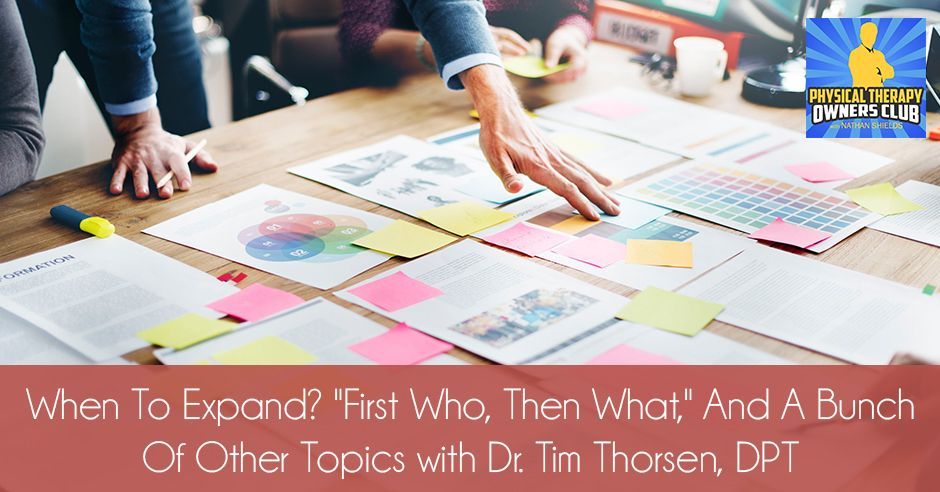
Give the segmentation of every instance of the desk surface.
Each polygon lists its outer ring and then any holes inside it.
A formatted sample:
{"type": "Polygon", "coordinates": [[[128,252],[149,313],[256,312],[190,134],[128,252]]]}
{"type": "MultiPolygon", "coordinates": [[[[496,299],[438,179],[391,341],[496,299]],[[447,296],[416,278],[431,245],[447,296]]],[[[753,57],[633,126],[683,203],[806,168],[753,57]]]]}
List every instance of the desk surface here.
{"type": "MultiPolygon", "coordinates": [[[[309,299],[320,295],[389,327],[393,322],[325,292],[141,233],[142,229],[261,183],[265,183],[390,217],[417,222],[412,218],[339,191],[286,173],[288,167],[401,134],[422,138],[473,123],[467,115],[471,105],[466,94],[445,90],[439,79],[430,75],[415,77],[392,89],[359,89],[314,100],[304,106],[288,108],[203,132],[193,138],[208,138],[208,148],[223,167],[217,174],[195,176],[193,190],[177,193],[169,200],[112,197],[107,190],[110,166],[102,162],[36,181],[0,199],[0,230],[6,231],[0,243],[0,262],[83,239],[88,236],[53,223],[47,210],[62,202],[83,211],[108,218],[117,227],[117,233],[215,276],[236,269],[249,273],[245,284],[258,282],[290,291],[309,299]]],[[[825,253],[813,256],[818,260],[920,288],[927,283],[940,283],[940,252],[938,248],[871,230],[866,228],[825,253]]],[[[592,65],[587,77],[573,84],[555,85],[517,80],[523,100],[530,109],[619,86],[649,89],[649,84],[639,76],[639,67],[628,62],[631,52],[598,43],[592,47],[592,65]]],[[[841,142],[896,158],[896,163],[846,184],[847,188],[884,181],[900,184],[909,178],[940,185],[940,167],[935,164],[940,143],[917,140],[842,140],[841,142]]],[[[741,74],[721,84],[712,96],[694,102],[803,132],[804,116],[802,109],[776,109],[753,105],[740,98],[741,74]]],[[[796,362],[809,363],[836,363],[829,357],[715,321],[707,329],[796,362]]],[[[539,259],[531,260],[624,295],[632,295],[633,289],[539,259]]],[[[401,260],[396,258],[345,283],[338,290],[397,265],[401,260]]],[[[143,363],[156,363],[148,349],[129,354],[126,358],[143,363]]],[[[470,361],[482,360],[457,348],[453,354],[470,361]]],[[[928,126],[940,125],[940,115],[928,115],[928,126]]],[[[706,223],[684,215],[685,219],[706,223]]]]}

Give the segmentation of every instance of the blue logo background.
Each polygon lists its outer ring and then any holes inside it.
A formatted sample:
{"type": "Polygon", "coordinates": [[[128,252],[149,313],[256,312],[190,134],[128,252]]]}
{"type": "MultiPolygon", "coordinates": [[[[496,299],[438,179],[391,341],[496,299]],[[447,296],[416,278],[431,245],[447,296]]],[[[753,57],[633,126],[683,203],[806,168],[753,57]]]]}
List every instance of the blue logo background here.
{"type": "MultiPolygon", "coordinates": [[[[873,48],[884,53],[886,60],[894,67],[895,77],[884,81],[884,87],[905,87],[926,88],[926,24],[924,19],[904,18],[812,18],[807,20],[806,32],[807,62],[807,87],[852,87],[853,82],[848,63],[849,53],[860,45],[859,34],[861,25],[871,21],[877,25],[878,35],[873,48]]],[[[901,125],[901,128],[890,129],[876,128],[835,128],[832,121],[813,125],[811,119],[811,109],[808,103],[806,113],[807,137],[824,138],[926,138],[926,91],[921,101],[921,125],[884,119],[863,118],[839,120],[839,122],[888,122],[901,125]]]]}

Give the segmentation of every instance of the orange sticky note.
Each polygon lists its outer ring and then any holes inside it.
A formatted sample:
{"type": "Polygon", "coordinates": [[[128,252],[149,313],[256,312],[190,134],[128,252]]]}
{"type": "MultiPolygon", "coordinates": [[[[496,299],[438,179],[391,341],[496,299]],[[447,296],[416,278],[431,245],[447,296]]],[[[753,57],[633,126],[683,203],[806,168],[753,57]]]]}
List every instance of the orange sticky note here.
{"type": "Polygon", "coordinates": [[[574,215],[562,221],[551,226],[552,229],[561,232],[572,235],[575,235],[591,227],[598,225],[599,222],[589,220],[578,214],[579,215],[574,215]]]}
{"type": "Polygon", "coordinates": [[[627,243],[627,250],[626,259],[627,263],[657,266],[688,268],[693,268],[693,243],[685,241],[649,240],[629,239],[627,243]]]}

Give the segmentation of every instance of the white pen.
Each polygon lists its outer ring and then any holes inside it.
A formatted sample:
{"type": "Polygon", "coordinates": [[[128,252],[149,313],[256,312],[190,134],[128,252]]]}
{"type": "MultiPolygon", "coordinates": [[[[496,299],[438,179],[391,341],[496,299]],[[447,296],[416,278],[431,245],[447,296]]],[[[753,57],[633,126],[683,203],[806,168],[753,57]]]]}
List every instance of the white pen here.
{"type": "MultiPolygon", "coordinates": [[[[202,139],[199,143],[190,150],[184,157],[184,162],[188,164],[196,155],[199,152],[204,148],[207,143],[207,139],[202,139]]],[[[174,177],[174,173],[171,169],[167,174],[162,177],[156,184],[156,189],[160,189],[170,181],[174,177]]]]}

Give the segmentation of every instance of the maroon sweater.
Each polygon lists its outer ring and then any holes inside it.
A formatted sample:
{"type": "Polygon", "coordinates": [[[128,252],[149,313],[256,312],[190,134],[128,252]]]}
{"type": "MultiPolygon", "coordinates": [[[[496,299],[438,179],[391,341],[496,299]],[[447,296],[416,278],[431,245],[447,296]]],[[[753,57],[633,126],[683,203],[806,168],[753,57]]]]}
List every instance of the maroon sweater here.
{"type": "MultiPolygon", "coordinates": [[[[492,26],[503,27],[516,31],[525,39],[539,38],[544,41],[554,30],[563,25],[573,25],[583,30],[590,40],[594,35],[590,19],[593,4],[593,0],[483,0],[487,11],[487,19],[492,26]]],[[[339,24],[339,39],[344,60],[351,66],[370,61],[372,48],[378,37],[389,28],[416,30],[403,4],[397,0],[344,0],[342,13],[339,24]]]]}

